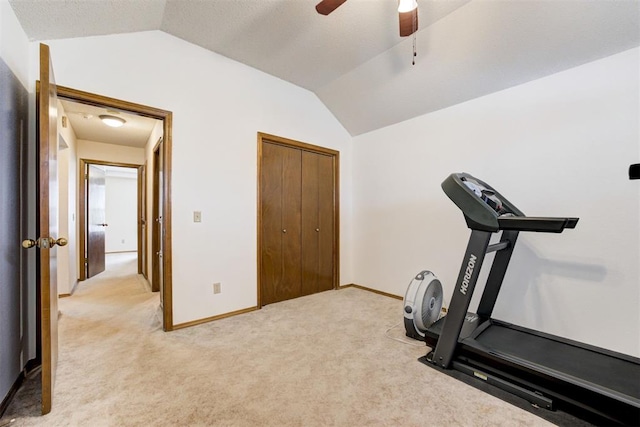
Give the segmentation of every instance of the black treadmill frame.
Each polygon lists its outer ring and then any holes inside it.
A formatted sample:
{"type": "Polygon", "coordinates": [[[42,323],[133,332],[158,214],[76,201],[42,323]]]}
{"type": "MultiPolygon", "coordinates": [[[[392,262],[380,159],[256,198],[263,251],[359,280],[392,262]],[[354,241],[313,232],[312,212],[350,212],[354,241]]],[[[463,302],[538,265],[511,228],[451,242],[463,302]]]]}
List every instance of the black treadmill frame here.
{"type": "Polygon", "coordinates": [[[447,315],[429,328],[425,335],[426,344],[434,349],[419,361],[443,369],[452,368],[499,387],[526,399],[535,405],[553,410],[557,403],[568,412],[593,415],[596,422],[610,422],[640,425],[640,399],[620,393],[582,379],[570,376],[538,364],[485,347],[475,339],[494,324],[593,352],[637,364],[640,374],[640,359],[619,353],[491,319],[493,310],[520,231],[561,232],[566,228],[575,228],[578,218],[535,218],[527,217],[508,201],[502,199],[508,209],[514,216],[502,217],[486,205],[463,184],[463,180],[470,178],[503,197],[485,183],[467,174],[453,174],[441,185],[446,193],[463,212],[468,226],[472,230],[457,280],[447,315]],[[478,309],[478,322],[471,326],[468,310],[484,259],[485,254],[495,249],[496,253],[478,309]],[[500,243],[489,245],[491,234],[503,230],[500,243]],[[461,337],[463,328],[474,332],[461,337]]]}

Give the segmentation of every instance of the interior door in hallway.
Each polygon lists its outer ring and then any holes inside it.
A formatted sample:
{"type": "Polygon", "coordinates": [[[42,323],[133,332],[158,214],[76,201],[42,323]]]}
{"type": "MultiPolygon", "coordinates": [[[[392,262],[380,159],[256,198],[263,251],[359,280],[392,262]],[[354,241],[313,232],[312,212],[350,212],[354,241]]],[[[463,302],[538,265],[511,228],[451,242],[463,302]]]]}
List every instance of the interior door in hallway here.
{"type": "Polygon", "coordinates": [[[92,164],[87,164],[87,180],[88,184],[87,189],[87,231],[86,235],[87,242],[86,246],[87,270],[86,278],[90,278],[104,271],[105,269],[105,229],[108,225],[106,222],[106,174],[104,170],[101,166],[92,164]]]}
{"type": "Polygon", "coordinates": [[[153,178],[152,193],[153,197],[152,210],[153,223],[152,232],[152,278],[151,283],[153,292],[160,291],[160,304],[164,307],[164,294],[163,289],[164,283],[163,260],[163,245],[165,229],[165,222],[162,215],[162,207],[164,204],[164,194],[162,190],[164,186],[163,153],[163,141],[161,137],[154,149],[153,158],[153,178]]]}

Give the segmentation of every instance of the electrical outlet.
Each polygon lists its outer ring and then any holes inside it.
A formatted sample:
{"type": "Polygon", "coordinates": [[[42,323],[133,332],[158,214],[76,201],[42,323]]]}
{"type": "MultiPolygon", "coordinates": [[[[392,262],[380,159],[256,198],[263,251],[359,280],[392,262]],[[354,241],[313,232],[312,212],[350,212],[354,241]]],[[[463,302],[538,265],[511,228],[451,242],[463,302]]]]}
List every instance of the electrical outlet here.
{"type": "Polygon", "coordinates": [[[201,222],[202,218],[202,215],[200,211],[194,211],[193,214],[193,220],[196,224],[197,223],[201,222]]]}
{"type": "Polygon", "coordinates": [[[218,294],[221,293],[221,283],[214,283],[213,286],[213,290],[214,294],[218,294]]]}

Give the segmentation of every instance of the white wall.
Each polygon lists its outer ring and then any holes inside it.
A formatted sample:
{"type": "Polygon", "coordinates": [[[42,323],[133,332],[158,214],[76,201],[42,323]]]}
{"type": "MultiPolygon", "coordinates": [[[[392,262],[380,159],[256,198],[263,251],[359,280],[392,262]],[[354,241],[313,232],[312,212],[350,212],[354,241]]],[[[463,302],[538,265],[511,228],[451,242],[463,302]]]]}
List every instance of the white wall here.
{"type": "Polygon", "coordinates": [[[529,216],[580,216],[578,228],[559,234],[521,233],[494,314],[496,318],[630,354],[640,356],[640,269],[640,223],[638,182],[628,181],[627,167],[639,159],[639,52],[637,48],[598,61],[354,138],[354,220],[354,278],[360,284],[403,296],[411,277],[422,269],[433,270],[442,280],[447,298],[451,295],[469,235],[462,214],[439,188],[449,173],[466,171],[488,182],[529,216]]]}
{"type": "Polygon", "coordinates": [[[62,126],[62,117],[66,115],[62,103],[58,101],[58,132],[67,148],[60,147],[58,152],[59,220],[58,237],[66,237],[69,245],[57,248],[58,254],[57,276],[58,280],[58,295],[70,294],[76,285],[78,276],[77,241],[76,237],[77,197],[77,162],[76,151],[77,141],[75,133],[69,122],[66,128],[62,126]]]}
{"type": "Polygon", "coordinates": [[[139,165],[144,164],[145,156],[145,152],[143,148],[130,147],[84,140],[78,140],[77,155],[78,159],[95,160],[118,163],[125,163],[139,165]]]}
{"type": "Polygon", "coordinates": [[[108,171],[105,181],[106,203],[106,222],[108,226],[105,231],[105,253],[116,252],[137,251],[137,192],[138,188],[137,175],[130,177],[118,177],[110,176],[108,171]]]}
{"type": "MultiPolygon", "coordinates": [[[[313,93],[221,56],[158,31],[139,33],[49,41],[57,82],[62,85],[173,111],[173,183],[172,192],[173,214],[173,305],[174,323],[181,323],[255,306],[257,302],[257,250],[256,246],[257,178],[257,132],[261,131],[339,150],[341,154],[341,284],[353,282],[349,264],[351,194],[350,189],[351,137],[313,93]],[[214,297],[211,286],[215,282],[222,282],[222,293],[214,297]],[[202,223],[193,223],[192,211],[202,211],[202,223]]],[[[32,43],[32,73],[37,69],[36,46],[32,43]]]]}
{"type": "Polygon", "coordinates": [[[36,85],[29,78],[29,41],[7,0],[0,0],[0,55],[25,88],[30,89],[36,85]]]}

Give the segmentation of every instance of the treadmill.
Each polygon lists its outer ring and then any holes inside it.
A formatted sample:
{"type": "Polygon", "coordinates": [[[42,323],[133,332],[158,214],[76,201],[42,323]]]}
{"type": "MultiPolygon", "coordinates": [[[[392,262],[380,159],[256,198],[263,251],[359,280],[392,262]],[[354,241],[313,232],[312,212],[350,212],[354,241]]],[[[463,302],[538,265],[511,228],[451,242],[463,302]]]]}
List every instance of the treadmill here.
{"type": "Polygon", "coordinates": [[[640,359],[630,356],[500,321],[491,317],[519,232],[542,232],[559,233],[576,227],[579,218],[527,217],[503,196],[486,183],[466,173],[453,173],[441,185],[447,195],[463,212],[467,225],[472,231],[447,314],[429,327],[425,333],[426,345],[434,349],[418,360],[439,369],[455,369],[528,400],[532,405],[551,410],[559,409],[597,424],[640,425],[640,359]],[[467,312],[486,253],[496,252],[478,308],[477,313],[467,312]],[[492,233],[502,232],[499,243],[489,244],[492,233]]]}

